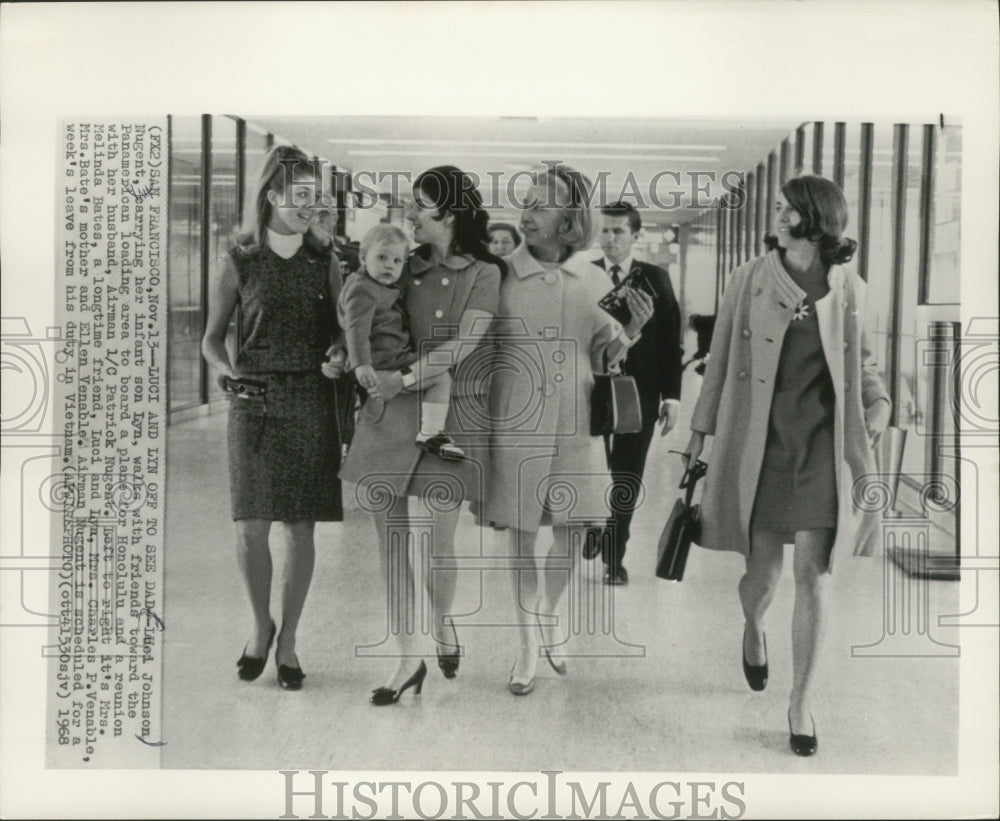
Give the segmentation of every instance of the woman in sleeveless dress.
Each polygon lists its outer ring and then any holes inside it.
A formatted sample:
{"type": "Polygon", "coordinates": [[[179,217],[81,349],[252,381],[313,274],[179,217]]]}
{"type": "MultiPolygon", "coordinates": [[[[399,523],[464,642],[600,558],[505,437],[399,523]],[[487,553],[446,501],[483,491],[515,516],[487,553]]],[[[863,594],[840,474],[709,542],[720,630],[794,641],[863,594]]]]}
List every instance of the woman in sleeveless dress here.
{"type": "Polygon", "coordinates": [[[253,621],[249,640],[237,664],[240,679],[251,682],[262,674],[274,638],[278,682],[284,689],[299,690],[305,677],[296,652],[296,632],[313,573],[315,521],[342,521],[341,487],[337,476],[341,451],[335,383],[320,371],[328,352],[339,335],[335,307],[341,284],[339,265],[329,240],[317,231],[316,184],[313,167],[304,152],[288,146],[277,146],[268,153],[256,183],[252,213],[234,248],[221,260],[209,301],[209,317],[201,350],[229,395],[228,442],[232,513],[236,526],[238,562],[249,596],[253,621]],[[275,522],[287,544],[286,565],[282,574],[280,630],[270,612],[273,569],[268,537],[275,522]],[[232,361],[225,345],[227,329],[238,305],[240,312],[240,335],[232,361]],[[251,380],[241,385],[232,379],[251,380]]]}

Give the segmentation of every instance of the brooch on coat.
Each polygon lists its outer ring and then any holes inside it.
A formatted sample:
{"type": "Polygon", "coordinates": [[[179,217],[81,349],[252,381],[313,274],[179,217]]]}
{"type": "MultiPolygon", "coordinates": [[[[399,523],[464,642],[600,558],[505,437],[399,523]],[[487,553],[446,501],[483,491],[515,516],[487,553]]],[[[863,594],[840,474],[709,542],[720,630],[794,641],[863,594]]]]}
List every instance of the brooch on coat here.
{"type": "Polygon", "coordinates": [[[802,320],[808,317],[810,307],[807,301],[804,299],[796,306],[792,321],[797,321],[802,320]]]}

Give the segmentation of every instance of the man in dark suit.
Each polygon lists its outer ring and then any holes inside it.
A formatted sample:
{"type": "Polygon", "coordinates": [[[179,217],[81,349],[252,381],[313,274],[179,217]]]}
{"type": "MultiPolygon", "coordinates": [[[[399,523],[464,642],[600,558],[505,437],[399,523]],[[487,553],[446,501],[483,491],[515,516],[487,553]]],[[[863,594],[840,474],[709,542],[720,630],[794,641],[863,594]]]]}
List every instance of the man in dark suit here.
{"type": "Polygon", "coordinates": [[[641,217],[630,203],[618,202],[601,209],[602,223],[599,238],[604,257],[595,263],[606,270],[615,284],[634,270],[640,270],[655,293],[653,316],[643,328],[640,339],[631,347],[622,365],[622,372],[634,377],[639,392],[642,417],[642,431],[634,434],[619,434],[611,437],[609,463],[615,488],[611,517],[601,542],[605,584],[627,584],[628,574],[622,563],[629,537],[630,525],[640,490],[648,451],[656,424],[662,424],[661,437],[675,426],[678,416],[682,368],[680,312],[667,271],[654,265],[635,260],[632,255],[632,247],[641,229],[641,217]]]}

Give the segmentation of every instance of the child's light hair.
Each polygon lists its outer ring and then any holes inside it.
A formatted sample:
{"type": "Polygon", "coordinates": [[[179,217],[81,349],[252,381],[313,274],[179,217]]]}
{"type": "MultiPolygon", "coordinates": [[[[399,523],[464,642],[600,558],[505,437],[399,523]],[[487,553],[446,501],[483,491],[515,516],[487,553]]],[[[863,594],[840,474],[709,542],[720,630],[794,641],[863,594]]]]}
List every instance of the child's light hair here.
{"type": "Polygon", "coordinates": [[[366,232],[360,243],[359,253],[362,263],[372,247],[388,244],[401,245],[405,250],[409,251],[409,241],[405,233],[399,227],[389,224],[381,223],[374,226],[366,232]]]}

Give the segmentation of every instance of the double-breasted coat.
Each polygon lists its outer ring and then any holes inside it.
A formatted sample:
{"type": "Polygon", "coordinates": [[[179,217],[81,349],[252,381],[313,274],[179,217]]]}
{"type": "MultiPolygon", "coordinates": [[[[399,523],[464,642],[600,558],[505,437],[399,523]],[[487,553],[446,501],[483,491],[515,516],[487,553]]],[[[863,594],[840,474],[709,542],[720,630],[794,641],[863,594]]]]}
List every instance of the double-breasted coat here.
{"type": "Polygon", "coordinates": [[[613,287],[609,275],[579,253],[552,269],[534,259],[523,244],[507,259],[509,271],[500,288],[500,310],[494,324],[497,348],[489,404],[492,428],[483,519],[495,525],[533,531],[544,525],[601,522],[608,516],[611,481],[601,438],[590,436],[589,413],[595,373],[603,372],[605,353],[611,367],[625,355],[629,342],[620,325],[596,304],[613,287]]]}
{"type": "MultiPolygon", "coordinates": [[[[795,284],[784,267],[777,249],[734,270],[716,320],[709,361],[691,423],[692,430],[714,436],[701,502],[703,547],[749,553],[751,520],[767,436],[773,389],[784,335],[805,292],[795,284]]],[[[849,266],[832,265],[828,275],[829,293],[816,303],[821,342],[834,387],[834,454],[838,507],[836,534],[828,568],[832,572],[835,557],[845,549],[857,555],[872,555],[879,539],[878,514],[864,511],[854,500],[863,498],[865,482],[877,474],[873,450],[865,428],[864,410],[878,401],[889,401],[865,328],[866,285],[849,266]]]]}
{"type": "MultiPolygon", "coordinates": [[[[485,451],[489,434],[489,421],[485,412],[493,363],[492,342],[487,332],[486,338],[458,353],[460,361],[452,368],[452,392],[445,429],[468,456],[463,462],[448,462],[419,450],[414,441],[419,430],[421,393],[401,392],[388,402],[366,401],[358,415],[356,432],[340,473],[340,479],[358,485],[356,496],[364,508],[374,510],[393,496],[431,496],[439,507],[481,498],[485,481],[485,451]]],[[[457,336],[462,316],[467,311],[481,311],[488,326],[499,305],[500,271],[496,265],[465,255],[451,255],[432,265],[419,250],[411,255],[399,283],[416,352],[420,355],[457,336]]]]}

